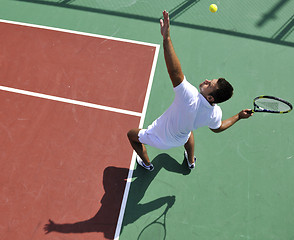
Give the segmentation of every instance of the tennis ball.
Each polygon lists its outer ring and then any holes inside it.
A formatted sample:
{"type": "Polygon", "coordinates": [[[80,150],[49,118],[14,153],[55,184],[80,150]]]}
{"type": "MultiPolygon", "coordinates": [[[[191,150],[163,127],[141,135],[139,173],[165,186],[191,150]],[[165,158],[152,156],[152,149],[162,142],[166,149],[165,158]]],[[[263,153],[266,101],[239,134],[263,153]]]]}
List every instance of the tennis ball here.
{"type": "Polygon", "coordinates": [[[212,4],[209,6],[209,10],[213,13],[215,13],[218,9],[217,5],[216,4],[212,4]]]}

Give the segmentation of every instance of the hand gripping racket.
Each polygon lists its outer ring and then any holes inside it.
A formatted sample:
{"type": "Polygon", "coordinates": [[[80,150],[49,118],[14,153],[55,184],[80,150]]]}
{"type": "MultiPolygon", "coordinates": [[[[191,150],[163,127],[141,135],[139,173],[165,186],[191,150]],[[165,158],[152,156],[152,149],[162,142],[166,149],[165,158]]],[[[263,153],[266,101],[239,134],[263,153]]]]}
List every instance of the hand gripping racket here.
{"type": "Polygon", "coordinates": [[[253,100],[254,110],[251,110],[251,112],[259,112],[274,113],[278,113],[282,114],[287,113],[291,111],[293,107],[292,106],[289,102],[280,98],[275,97],[271,96],[258,96],[253,100]]]}

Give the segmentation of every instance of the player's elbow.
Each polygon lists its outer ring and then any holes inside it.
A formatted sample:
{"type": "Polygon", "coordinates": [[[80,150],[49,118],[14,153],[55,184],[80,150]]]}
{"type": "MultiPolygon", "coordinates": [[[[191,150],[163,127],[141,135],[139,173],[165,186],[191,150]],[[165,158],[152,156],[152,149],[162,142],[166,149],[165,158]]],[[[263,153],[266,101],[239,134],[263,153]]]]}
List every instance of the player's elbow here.
{"type": "Polygon", "coordinates": [[[216,129],[212,129],[210,128],[211,131],[215,133],[219,133],[223,131],[221,128],[216,129]]]}

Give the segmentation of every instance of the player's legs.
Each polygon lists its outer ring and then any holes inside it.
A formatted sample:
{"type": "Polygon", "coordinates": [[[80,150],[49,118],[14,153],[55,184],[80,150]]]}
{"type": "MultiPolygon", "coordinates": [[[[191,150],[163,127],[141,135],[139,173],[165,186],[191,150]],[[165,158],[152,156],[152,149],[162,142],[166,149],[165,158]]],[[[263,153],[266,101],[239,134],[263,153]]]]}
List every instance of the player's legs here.
{"type": "Polygon", "coordinates": [[[191,164],[194,163],[194,136],[192,131],[188,140],[185,144],[184,147],[187,152],[188,156],[188,160],[191,164]]]}
{"type": "Polygon", "coordinates": [[[136,152],[143,161],[145,164],[145,165],[149,166],[150,164],[150,162],[145,145],[143,144],[139,141],[138,134],[141,129],[135,128],[137,129],[133,129],[128,132],[127,135],[131,145],[136,152]]]}

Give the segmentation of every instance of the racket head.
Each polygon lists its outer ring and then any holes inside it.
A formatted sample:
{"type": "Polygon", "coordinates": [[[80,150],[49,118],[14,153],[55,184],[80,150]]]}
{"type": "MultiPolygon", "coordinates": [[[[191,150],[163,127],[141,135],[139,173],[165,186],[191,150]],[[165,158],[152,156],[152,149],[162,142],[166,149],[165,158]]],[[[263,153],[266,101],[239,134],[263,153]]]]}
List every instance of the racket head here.
{"type": "Polygon", "coordinates": [[[282,114],[287,113],[291,111],[293,107],[292,106],[289,102],[280,98],[271,96],[264,95],[256,97],[253,101],[254,108],[253,112],[261,112],[274,113],[278,113],[282,114]]]}

